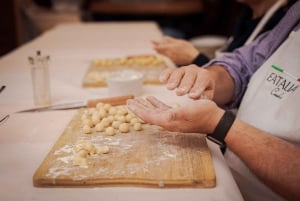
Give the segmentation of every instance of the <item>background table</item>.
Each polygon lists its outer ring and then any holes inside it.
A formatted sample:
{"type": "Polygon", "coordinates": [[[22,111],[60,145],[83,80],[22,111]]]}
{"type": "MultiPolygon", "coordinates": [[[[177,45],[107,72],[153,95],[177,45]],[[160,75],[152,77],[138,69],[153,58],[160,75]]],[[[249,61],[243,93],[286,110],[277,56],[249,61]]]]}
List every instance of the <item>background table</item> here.
{"type": "MultiPolygon", "coordinates": [[[[236,184],[219,149],[215,144],[208,142],[211,151],[217,179],[217,187],[209,189],[195,188],[157,189],[152,188],[130,187],[73,188],[39,188],[33,187],[32,176],[75,113],[75,110],[42,112],[38,113],[14,113],[19,110],[33,107],[32,90],[30,71],[27,61],[27,57],[34,54],[37,49],[51,56],[50,70],[52,103],[61,103],[94,98],[107,97],[108,93],[106,88],[81,88],[82,80],[90,62],[96,58],[107,58],[125,56],[135,54],[154,54],[150,40],[161,38],[161,32],[155,23],[149,22],[141,23],[120,23],[74,24],[61,25],[19,48],[0,59],[0,82],[8,87],[0,95],[0,116],[10,114],[9,120],[0,126],[0,200],[73,200],[128,200],[132,201],[139,200],[207,200],[225,200],[236,201],[243,200],[236,184]]],[[[163,86],[144,86],[142,95],[154,95],[170,104],[185,104],[192,100],[185,97],[177,97],[174,92],[169,91],[163,86]]]]}

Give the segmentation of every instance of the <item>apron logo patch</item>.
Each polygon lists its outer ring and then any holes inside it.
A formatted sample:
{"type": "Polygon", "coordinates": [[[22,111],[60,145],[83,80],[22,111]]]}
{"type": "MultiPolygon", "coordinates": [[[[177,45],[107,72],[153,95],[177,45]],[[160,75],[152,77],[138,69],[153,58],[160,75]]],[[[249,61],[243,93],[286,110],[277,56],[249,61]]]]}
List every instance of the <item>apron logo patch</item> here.
{"type": "Polygon", "coordinates": [[[269,74],[266,79],[267,82],[272,85],[272,90],[271,88],[270,94],[277,98],[281,99],[288,94],[290,94],[294,92],[298,89],[299,85],[298,83],[287,78],[273,72],[274,73],[269,74]]]}

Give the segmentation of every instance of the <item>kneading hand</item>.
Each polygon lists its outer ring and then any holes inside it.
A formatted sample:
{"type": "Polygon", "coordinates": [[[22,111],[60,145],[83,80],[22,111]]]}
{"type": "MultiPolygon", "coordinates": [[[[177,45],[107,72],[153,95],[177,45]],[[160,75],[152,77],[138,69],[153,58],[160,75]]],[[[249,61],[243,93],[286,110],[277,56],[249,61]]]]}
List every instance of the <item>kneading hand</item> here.
{"type": "Polygon", "coordinates": [[[164,37],[162,41],[152,41],[155,50],[159,53],[165,56],[170,58],[176,65],[184,65],[191,64],[196,57],[199,53],[197,49],[190,43],[186,41],[181,39],[177,39],[170,37],[164,37]]]}
{"type": "Polygon", "coordinates": [[[215,82],[207,69],[200,68],[195,65],[190,65],[185,67],[177,68],[169,68],[163,71],[160,76],[160,82],[167,82],[167,88],[170,90],[176,90],[176,94],[179,96],[187,95],[192,99],[199,99],[203,98],[208,99],[213,99],[215,91],[215,82]]]}
{"type": "Polygon", "coordinates": [[[192,104],[186,105],[185,107],[173,108],[165,104],[154,97],[147,97],[146,99],[138,98],[132,99],[127,101],[127,105],[130,110],[146,122],[163,127],[167,130],[172,131],[191,133],[212,133],[222,116],[224,111],[216,105],[213,101],[205,99],[196,101],[192,104]]]}

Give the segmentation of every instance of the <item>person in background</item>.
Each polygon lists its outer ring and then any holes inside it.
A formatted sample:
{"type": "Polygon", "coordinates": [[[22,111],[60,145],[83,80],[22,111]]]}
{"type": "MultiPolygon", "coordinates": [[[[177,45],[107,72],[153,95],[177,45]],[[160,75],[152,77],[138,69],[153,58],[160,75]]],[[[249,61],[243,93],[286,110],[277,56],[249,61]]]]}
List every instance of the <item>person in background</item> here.
{"type": "Polygon", "coordinates": [[[232,53],[219,58],[214,59],[201,68],[194,65],[166,69],[161,75],[161,80],[167,83],[167,89],[175,90],[178,96],[187,95],[196,101],[178,108],[173,108],[153,97],[132,99],[127,102],[128,108],[146,122],[160,126],[168,130],[190,133],[207,133],[207,137],[220,145],[228,145],[224,156],[239,187],[243,196],[246,201],[269,200],[275,201],[290,200],[300,200],[300,193],[299,189],[300,177],[300,76],[300,0],[297,0],[274,29],[261,35],[251,43],[236,50],[232,53]],[[223,110],[224,106],[230,108],[235,106],[241,102],[236,116],[228,110],[223,110]]]}
{"type": "MultiPolygon", "coordinates": [[[[254,0],[236,0],[239,2],[244,4],[245,6],[243,11],[239,17],[231,37],[227,41],[225,45],[219,50],[216,53],[216,57],[226,52],[231,52],[237,48],[249,43],[259,35],[273,28],[284,15],[287,10],[290,6],[296,0],[266,0],[262,1],[254,0]]],[[[181,39],[177,39],[172,37],[167,36],[161,41],[152,41],[155,50],[159,53],[170,58],[177,66],[192,64],[197,64],[195,65],[201,66],[208,62],[210,58],[206,54],[200,52],[189,42],[185,40],[181,39]]]]}

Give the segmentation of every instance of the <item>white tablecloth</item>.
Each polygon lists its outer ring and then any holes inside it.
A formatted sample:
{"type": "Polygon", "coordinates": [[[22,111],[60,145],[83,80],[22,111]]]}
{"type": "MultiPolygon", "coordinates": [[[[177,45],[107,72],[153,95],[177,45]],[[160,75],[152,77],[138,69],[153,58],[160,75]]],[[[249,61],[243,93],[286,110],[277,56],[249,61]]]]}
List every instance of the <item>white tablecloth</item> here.
{"type": "MultiPolygon", "coordinates": [[[[0,83],[6,85],[6,89],[0,94],[0,117],[6,114],[10,114],[10,118],[4,124],[0,125],[0,200],[47,200],[51,201],[56,200],[106,200],[128,200],[132,201],[149,200],[170,200],[175,201],[192,200],[219,200],[238,201],[243,200],[236,184],[219,149],[215,144],[208,142],[211,151],[217,179],[217,186],[211,189],[193,188],[159,189],[152,188],[130,187],[72,188],[39,188],[33,187],[32,176],[75,113],[75,110],[42,112],[38,113],[15,113],[16,111],[33,107],[33,98],[30,72],[27,57],[34,54],[37,49],[51,56],[50,70],[52,103],[60,103],[104,97],[108,96],[106,88],[81,88],[82,80],[90,61],[96,58],[117,57],[135,54],[148,54],[154,53],[150,40],[161,38],[161,33],[157,25],[151,22],[143,22],[141,23],[115,23],[81,24],[65,24],[59,26],[1,58],[0,63],[0,83]]],[[[164,86],[144,86],[142,95],[154,95],[170,104],[180,103],[185,104],[191,101],[185,97],[178,97],[172,92],[166,90],[164,86]]]]}

